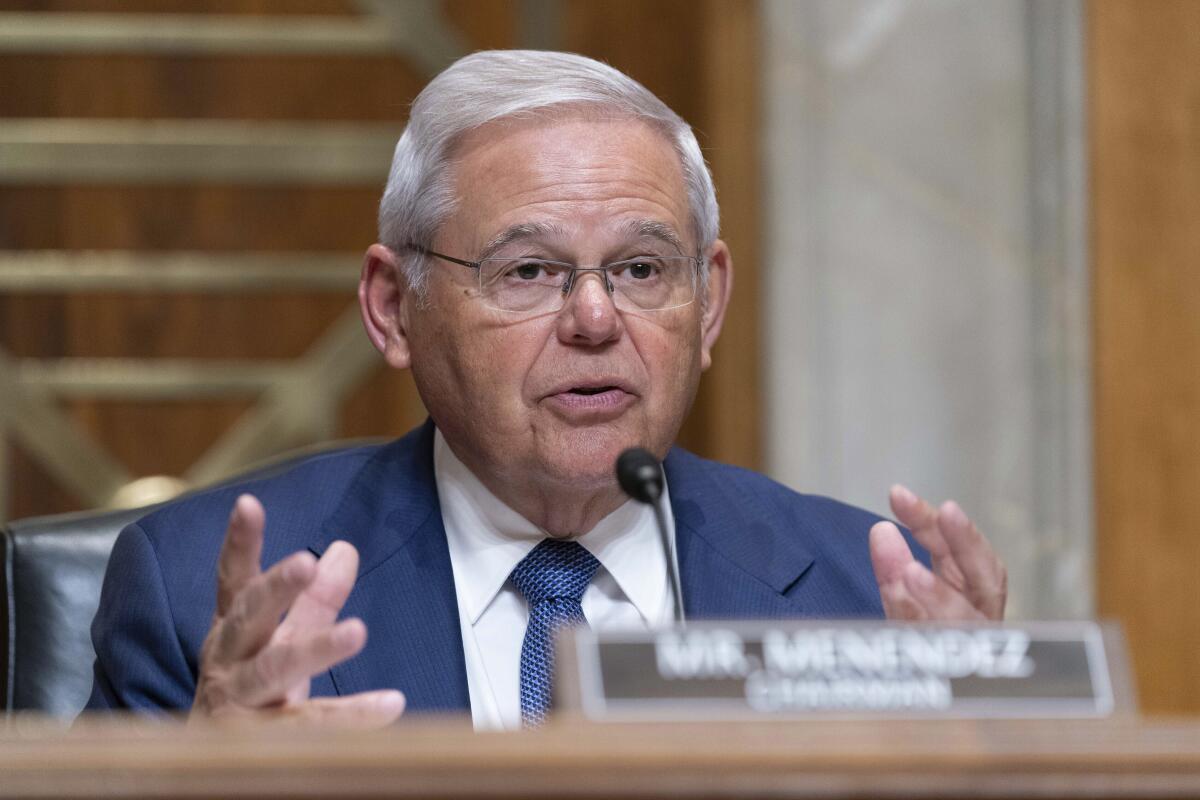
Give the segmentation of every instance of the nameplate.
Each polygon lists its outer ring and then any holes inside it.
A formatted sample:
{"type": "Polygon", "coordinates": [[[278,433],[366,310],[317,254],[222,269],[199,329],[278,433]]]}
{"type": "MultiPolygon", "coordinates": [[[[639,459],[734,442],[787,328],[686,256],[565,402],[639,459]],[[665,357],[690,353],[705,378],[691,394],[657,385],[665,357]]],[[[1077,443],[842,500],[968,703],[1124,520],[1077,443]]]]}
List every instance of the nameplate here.
{"type": "Polygon", "coordinates": [[[989,625],[951,625],[850,622],[726,623],[701,622],[655,632],[596,632],[584,629],[567,632],[559,647],[558,696],[560,706],[594,720],[682,720],[812,716],[992,718],[1059,718],[1104,717],[1133,702],[1119,631],[1090,622],[989,625]]]}

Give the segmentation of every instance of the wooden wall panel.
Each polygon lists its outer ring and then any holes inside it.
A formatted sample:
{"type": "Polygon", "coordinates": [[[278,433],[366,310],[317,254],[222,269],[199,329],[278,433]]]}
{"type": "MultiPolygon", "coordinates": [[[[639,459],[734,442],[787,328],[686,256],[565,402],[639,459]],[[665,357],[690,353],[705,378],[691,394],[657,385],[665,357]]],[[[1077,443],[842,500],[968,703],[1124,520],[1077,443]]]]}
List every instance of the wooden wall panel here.
{"type": "Polygon", "coordinates": [[[734,293],[711,369],[690,422],[690,430],[698,431],[701,447],[722,460],[756,470],[763,467],[763,425],[762,421],[760,289],[761,225],[760,99],[759,26],[757,4],[743,0],[706,0],[703,5],[704,33],[701,51],[705,53],[705,109],[703,126],[708,140],[707,157],[712,168],[722,213],[722,236],[733,252],[735,270],[734,293]]]}
{"type": "Polygon", "coordinates": [[[501,49],[520,46],[517,35],[519,6],[520,0],[443,0],[442,5],[444,15],[475,49],[501,49]]]}
{"type": "MultiPolygon", "coordinates": [[[[0,83],[9,88],[0,99],[0,114],[11,117],[274,120],[394,123],[400,133],[410,101],[426,80],[403,56],[364,56],[97,54],[12,54],[0,56],[0,83]]],[[[381,171],[377,184],[356,186],[254,185],[0,185],[0,248],[7,250],[196,251],[210,254],[256,252],[341,252],[349,254],[348,269],[354,273],[357,256],[375,237],[375,213],[385,174],[381,171]]],[[[341,315],[354,306],[353,292],[275,290],[244,293],[104,292],[0,295],[0,347],[16,358],[168,358],[282,361],[300,356],[341,315]]],[[[75,399],[58,403],[66,416],[132,475],[181,474],[251,408],[253,398],[151,400],[75,399]]],[[[424,414],[408,375],[386,371],[381,365],[369,399],[354,398],[342,409],[332,433],[338,436],[388,435],[404,431],[424,414]]],[[[10,440],[8,514],[13,517],[69,510],[87,505],[10,440]]],[[[261,3],[250,0],[213,0],[206,2],[124,4],[120,10],[165,13],[357,13],[354,3],[338,0],[261,3]]],[[[116,11],[113,3],[64,2],[4,4],[0,10],[65,11],[116,11]]]]}
{"type": "MultiPolygon", "coordinates": [[[[736,299],[715,359],[681,439],[700,453],[751,467],[760,464],[757,307],[757,121],[757,4],[740,0],[617,0],[601,3],[566,0],[552,17],[562,23],[560,46],[607,61],[637,77],[693,123],[715,173],[724,210],[723,235],[734,247],[737,275],[736,299]]],[[[7,117],[385,122],[403,126],[409,103],[427,79],[404,57],[379,55],[22,54],[0,54],[0,115],[7,117]]],[[[382,173],[376,186],[176,185],[0,185],[0,250],[131,250],[155,252],[359,252],[373,240],[382,173]]],[[[145,292],[0,295],[0,346],[17,358],[106,357],[220,359],[289,359],[302,353],[354,299],[336,292],[204,293],[183,294],[145,292]]],[[[181,472],[246,411],[248,399],[145,402],[79,399],[61,403],[72,419],[134,475],[181,472]]],[[[409,375],[381,369],[349,395],[338,411],[335,436],[400,434],[425,417],[409,375]]],[[[475,48],[511,47],[519,43],[522,6],[515,0],[443,0],[444,17],[475,48]]],[[[239,14],[358,13],[349,0],[299,0],[269,4],[255,0],[141,0],[119,5],[122,12],[239,14]]],[[[8,463],[11,516],[68,510],[84,504],[18,448],[8,463]]],[[[0,11],[114,11],[113,4],[86,0],[0,0],[0,11]]]]}
{"type": "Polygon", "coordinates": [[[0,0],[0,11],[72,12],[81,13],[171,13],[257,15],[263,14],[278,15],[308,14],[351,15],[358,12],[357,0],[0,0]]]}
{"type": "Polygon", "coordinates": [[[1097,595],[1100,614],[1122,620],[1132,647],[1143,706],[1149,712],[1200,712],[1200,609],[1196,589],[1200,565],[1200,44],[1200,4],[1191,0],[1105,0],[1090,4],[1088,37],[1092,158],[1096,484],[1098,539],[1097,595]]]}
{"type": "Polygon", "coordinates": [[[303,251],[358,250],[362,241],[373,241],[376,227],[375,217],[384,179],[381,175],[379,187],[307,187],[239,186],[0,186],[0,243],[6,249],[106,249],[250,251],[303,251]]]}
{"type": "Polygon", "coordinates": [[[565,4],[563,49],[597,58],[631,75],[703,133],[704,94],[702,64],[708,54],[698,48],[703,43],[704,19],[695,0],[609,0],[599,3],[588,0],[567,0],[565,4]]]}
{"type": "Polygon", "coordinates": [[[750,468],[762,467],[758,259],[760,235],[758,68],[758,5],[750,0],[654,0],[612,0],[598,4],[589,0],[569,0],[566,4],[564,47],[605,61],[641,81],[693,125],[715,178],[722,211],[722,237],[732,246],[735,268],[735,296],[714,354],[714,366],[703,378],[697,400],[680,436],[680,443],[707,456],[750,468]]]}
{"type": "Polygon", "coordinates": [[[5,455],[7,459],[8,486],[0,488],[7,492],[11,519],[18,519],[23,517],[69,510],[84,509],[90,507],[85,498],[77,495],[50,474],[38,461],[27,455],[19,448],[10,444],[5,455]]]}
{"type": "Polygon", "coordinates": [[[203,55],[55,54],[0,54],[0,75],[4,76],[5,91],[0,99],[0,113],[14,117],[138,118],[385,121],[406,119],[408,103],[424,85],[424,78],[395,56],[314,57],[289,55],[203,55]]]}

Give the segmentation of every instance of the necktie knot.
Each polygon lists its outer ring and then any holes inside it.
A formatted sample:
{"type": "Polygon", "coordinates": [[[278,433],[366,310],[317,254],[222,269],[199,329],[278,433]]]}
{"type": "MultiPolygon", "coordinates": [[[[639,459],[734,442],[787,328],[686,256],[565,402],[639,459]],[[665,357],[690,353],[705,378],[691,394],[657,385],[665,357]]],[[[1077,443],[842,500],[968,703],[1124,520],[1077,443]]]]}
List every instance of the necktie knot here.
{"type": "Polygon", "coordinates": [[[531,607],[548,601],[561,600],[580,602],[585,591],[600,565],[596,558],[577,542],[547,538],[537,545],[514,569],[510,576],[511,581],[524,597],[531,607]]]}

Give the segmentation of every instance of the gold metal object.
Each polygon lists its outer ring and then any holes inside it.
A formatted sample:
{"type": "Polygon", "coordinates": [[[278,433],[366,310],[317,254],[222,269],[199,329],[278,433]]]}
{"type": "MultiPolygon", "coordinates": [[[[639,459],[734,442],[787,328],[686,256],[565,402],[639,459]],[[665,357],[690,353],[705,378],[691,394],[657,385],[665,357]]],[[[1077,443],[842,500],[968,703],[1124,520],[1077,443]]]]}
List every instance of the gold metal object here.
{"type": "Polygon", "coordinates": [[[0,429],[15,440],[67,487],[91,506],[103,506],[120,486],[129,482],[132,478],[123,467],[97,444],[56,406],[54,395],[45,389],[20,383],[11,359],[0,349],[0,429]]]}
{"type": "Polygon", "coordinates": [[[171,183],[183,181],[202,183],[341,185],[383,185],[402,124],[301,123],[230,120],[171,120],[45,119],[0,119],[0,183],[171,183]]]}
{"type": "Polygon", "coordinates": [[[138,508],[170,500],[189,488],[185,482],[175,476],[155,475],[136,479],[120,487],[105,505],[115,509],[138,508]]]}
{"type": "MultiPolygon", "coordinates": [[[[109,359],[15,360],[0,348],[0,435],[9,437],[90,506],[141,504],[172,496],[186,485],[214,481],[287,447],[333,434],[337,406],[377,365],[377,355],[363,335],[356,308],[343,314],[303,357],[292,363],[109,359]],[[56,405],[62,397],[173,398],[257,394],[262,399],[181,478],[156,476],[136,480],[56,405]]],[[[10,119],[0,121],[0,184],[52,184],[190,182],[279,183],[313,185],[382,185],[400,124],[292,123],[209,120],[10,119]]],[[[471,50],[461,35],[445,23],[438,0],[360,0],[361,16],[243,16],[167,14],[0,13],[0,53],[296,54],[339,55],[397,53],[430,75],[471,50]]],[[[0,292],[143,291],[243,292],[301,289],[349,292],[357,278],[359,257],[336,253],[276,254],[0,252],[0,292]]],[[[8,463],[0,441],[0,519],[6,518],[8,463]]]]}
{"type": "Polygon", "coordinates": [[[306,15],[260,15],[97,13],[74,13],[0,12],[0,53],[155,53],[173,55],[264,54],[352,55],[397,53],[406,56],[431,75],[470,49],[462,37],[442,23],[439,5],[431,0],[406,0],[402,2],[362,4],[396,11],[362,16],[306,15]]]}
{"type": "Polygon", "coordinates": [[[129,251],[77,251],[40,250],[36,251],[0,251],[0,292],[74,292],[78,291],[161,292],[264,292],[290,289],[351,292],[356,284],[362,258],[360,253],[274,253],[270,254],[182,252],[160,253],[129,251]]]}

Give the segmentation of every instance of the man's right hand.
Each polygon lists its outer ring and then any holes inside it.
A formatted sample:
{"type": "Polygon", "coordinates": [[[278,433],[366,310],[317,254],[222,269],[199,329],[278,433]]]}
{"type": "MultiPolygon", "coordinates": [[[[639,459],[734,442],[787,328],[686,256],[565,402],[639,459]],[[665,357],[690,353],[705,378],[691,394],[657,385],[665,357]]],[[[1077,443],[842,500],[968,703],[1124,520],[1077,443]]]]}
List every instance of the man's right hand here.
{"type": "Polygon", "coordinates": [[[251,495],[241,495],[235,503],[218,562],[216,613],[201,651],[196,694],[189,719],[207,717],[253,721],[284,721],[354,727],[381,727],[394,721],[404,710],[405,696],[396,690],[381,690],[334,698],[309,698],[310,678],[359,653],[366,643],[367,630],[360,619],[336,620],[354,584],[358,566],[358,553],[350,543],[333,542],[319,561],[307,552],[296,552],[263,572],[260,567],[265,515],[262,505],[251,495]]]}

